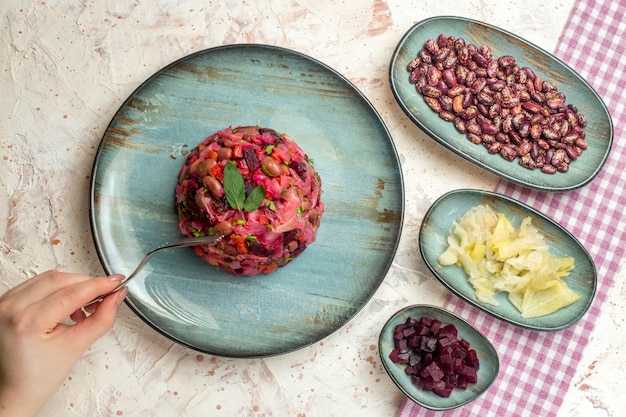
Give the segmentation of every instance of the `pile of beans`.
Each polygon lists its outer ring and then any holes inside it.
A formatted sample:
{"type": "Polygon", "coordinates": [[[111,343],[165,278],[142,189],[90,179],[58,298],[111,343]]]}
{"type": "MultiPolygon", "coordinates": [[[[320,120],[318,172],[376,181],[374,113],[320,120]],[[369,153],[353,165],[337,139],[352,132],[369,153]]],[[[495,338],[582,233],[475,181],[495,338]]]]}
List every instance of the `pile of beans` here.
{"type": "Polygon", "coordinates": [[[490,47],[486,45],[478,46],[466,43],[464,39],[442,34],[436,39],[429,39],[409,65],[410,79],[431,109],[438,113],[442,119],[454,123],[458,131],[466,135],[472,143],[481,144],[492,154],[499,154],[507,160],[512,161],[519,158],[519,164],[529,169],[540,169],[545,173],[567,172],[570,163],[579,157],[587,147],[584,128],[588,121],[573,105],[567,104],[565,95],[551,82],[543,79],[530,68],[517,65],[514,57],[508,55],[494,58],[490,47]]]}

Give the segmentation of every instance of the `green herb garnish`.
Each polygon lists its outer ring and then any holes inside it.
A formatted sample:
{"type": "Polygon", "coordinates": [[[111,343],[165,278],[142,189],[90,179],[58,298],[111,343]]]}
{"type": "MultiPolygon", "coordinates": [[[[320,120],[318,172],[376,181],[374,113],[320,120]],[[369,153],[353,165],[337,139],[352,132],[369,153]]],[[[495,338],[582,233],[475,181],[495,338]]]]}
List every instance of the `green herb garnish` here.
{"type": "Polygon", "coordinates": [[[250,212],[256,210],[265,198],[265,188],[261,185],[256,186],[246,197],[244,180],[239,170],[234,163],[228,162],[224,168],[224,182],[223,180],[225,194],[229,204],[233,209],[240,210],[244,210],[250,212]]]}
{"type": "Polygon", "coordinates": [[[251,212],[257,209],[262,202],[265,198],[265,190],[262,185],[258,185],[253,189],[251,191],[248,195],[245,200],[243,209],[246,211],[251,212]]]}

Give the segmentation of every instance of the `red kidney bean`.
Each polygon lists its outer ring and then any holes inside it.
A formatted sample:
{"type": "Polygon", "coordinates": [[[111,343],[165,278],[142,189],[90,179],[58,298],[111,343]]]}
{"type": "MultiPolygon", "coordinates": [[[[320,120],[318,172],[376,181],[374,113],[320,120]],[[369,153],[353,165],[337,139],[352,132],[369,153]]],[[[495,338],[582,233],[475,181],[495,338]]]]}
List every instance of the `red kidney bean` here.
{"type": "Polygon", "coordinates": [[[507,160],[512,161],[517,158],[517,153],[514,147],[509,144],[508,144],[501,146],[500,154],[507,160]]]}
{"type": "Polygon", "coordinates": [[[449,88],[453,88],[457,85],[457,81],[456,74],[454,70],[450,68],[446,68],[443,72],[442,74],[442,78],[449,88]]]}
{"type": "Polygon", "coordinates": [[[446,94],[451,97],[463,96],[467,89],[464,85],[460,84],[455,85],[457,86],[451,87],[449,88],[446,94]]]}
{"type": "Polygon", "coordinates": [[[482,133],[482,130],[479,124],[473,119],[466,122],[465,125],[467,132],[472,133],[478,135],[482,133]]]}
{"type": "Polygon", "coordinates": [[[462,104],[464,109],[470,107],[472,104],[473,106],[474,99],[474,95],[470,92],[469,91],[464,94],[462,104]]]}
{"type": "Polygon", "coordinates": [[[422,93],[424,96],[432,98],[439,98],[442,94],[441,89],[438,87],[430,84],[423,87],[422,93]]]}
{"type": "Polygon", "coordinates": [[[463,111],[463,96],[459,95],[455,96],[452,102],[452,108],[454,112],[454,113],[459,114],[463,111]]]}
{"type": "Polygon", "coordinates": [[[472,133],[467,133],[467,137],[471,142],[475,144],[479,144],[482,143],[482,139],[479,135],[472,133]]]}
{"type": "Polygon", "coordinates": [[[502,148],[502,143],[501,143],[497,141],[487,146],[487,149],[490,154],[499,154],[502,148]]]}
{"type": "Polygon", "coordinates": [[[466,108],[464,108],[460,115],[460,116],[466,120],[470,120],[475,118],[478,116],[479,112],[477,107],[473,105],[470,106],[466,108]]]}
{"type": "Polygon", "coordinates": [[[486,69],[486,74],[489,78],[493,78],[497,76],[499,68],[499,64],[498,61],[494,61],[492,60],[487,64],[486,69]]]}
{"type": "Polygon", "coordinates": [[[450,55],[451,51],[449,48],[445,47],[439,49],[439,51],[434,57],[435,62],[441,62],[443,61],[450,55]]]}
{"type": "Polygon", "coordinates": [[[228,147],[222,147],[218,150],[217,154],[218,156],[218,160],[230,160],[232,156],[232,149],[228,147]]]}
{"type": "Polygon", "coordinates": [[[442,76],[442,72],[436,67],[434,66],[430,66],[427,71],[426,75],[427,79],[429,85],[434,86],[438,84],[442,76]]]}
{"type": "Polygon", "coordinates": [[[275,159],[270,156],[266,156],[261,162],[261,166],[264,173],[271,177],[277,177],[281,175],[283,171],[282,172],[281,164],[275,159]]]}
{"type": "Polygon", "coordinates": [[[544,109],[541,105],[531,101],[525,101],[521,103],[522,107],[527,111],[534,114],[539,113],[544,109]]]}
{"type": "Polygon", "coordinates": [[[531,151],[532,147],[532,143],[529,141],[524,140],[519,146],[518,145],[517,152],[518,156],[521,156],[527,154],[531,151]]]}
{"type": "Polygon", "coordinates": [[[466,125],[464,120],[463,119],[459,117],[455,117],[455,119],[454,121],[456,129],[461,133],[466,133],[467,131],[466,125]]]}
{"type": "Polygon", "coordinates": [[[424,96],[424,100],[431,109],[437,113],[441,112],[442,108],[439,102],[436,98],[433,98],[428,96],[424,96]]]}
{"type": "Polygon", "coordinates": [[[443,95],[438,98],[440,104],[442,108],[442,110],[448,111],[452,111],[453,109],[453,99],[452,99],[447,95],[443,95]]]}
{"type": "Polygon", "coordinates": [[[203,186],[207,188],[207,189],[215,198],[219,198],[223,197],[224,193],[223,187],[221,183],[217,179],[209,175],[205,175],[202,179],[203,186]]]}
{"type": "Polygon", "coordinates": [[[456,116],[451,112],[446,110],[442,110],[439,114],[440,118],[447,121],[452,121],[454,120],[456,116]]]}

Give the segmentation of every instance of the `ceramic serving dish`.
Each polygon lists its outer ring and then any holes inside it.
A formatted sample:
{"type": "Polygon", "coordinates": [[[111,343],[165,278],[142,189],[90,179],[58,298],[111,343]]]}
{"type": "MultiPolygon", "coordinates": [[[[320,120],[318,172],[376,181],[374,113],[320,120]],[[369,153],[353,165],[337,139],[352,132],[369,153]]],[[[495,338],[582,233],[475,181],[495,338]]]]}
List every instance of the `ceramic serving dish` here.
{"type": "Polygon", "coordinates": [[[553,331],[563,329],[577,322],[586,312],[592,303],[596,291],[597,277],[595,265],[590,255],[581,243],[567,230],[545,215],[527,205],[509,197],[496,193],[477,190],[456,190],[443,195],[434,202],[425,214],[419,235],[419,247],[425,263],[441,283],[462,299],[482,310],[500,319],[524,328],[540,331],[553,331]],[[447,240],[452,224],[468,210],[482,204],[491,206],[496,213],[503,213],[516,228],[524,217],[530,216],[532,224],[541,231],[552,253],[560,257],[574,257],[575,267],[564,279],[565,283],[581,297],[578,301],[551,314],[533,318],[524,318],[508,299],[505,292],[496,293],[497,305],[482,303],[478,300],[464,270],[456,265],[445,266],[439,265],[438,258],[447,247],[447,240]]]}
{"type": "Polygon", "coordinates": [[[477,329],[459,316],[439,307],[428,305],[413,305],[404,308],[392,315],[383,327],[379,337],[379,351],[382,362],[391,379],[403,393],[416,403],[428,409],[442,411],[459,407],[472,401],[484,393],[495,380],[499,371],[499,360],[497,352],[489,340],[477,329]],[[441,397],[431,391],[424,390],[413,383],[412,379],[405,371],[406,365],[400,365],[393,362],[389,356],[395,346],[394,341],[394,330],[397,325],[405,323],[410,316],[419,320],[423,316],[434,318],[442,322],[442,326],[450,324],[454,325],[458,331],[458,338],[466,340],[477,353],[480,365],[476,383],[468,385],[466,389],[455,388],[448,397],[441,397]]]}
{"type": "Polygon", "coordinates": [[[479,21],[453,16],[438,16],[421,21],[409,29],[399,43],[392,56],[389,74],[392,91],[401,108],[416,125],[437,142],[461,157],[509,181],[531,188],[550,191],[565,191],[584,186],[592,180],[603,167],[610,151],[613,139],[613,123],[604,102],[587,81],[565,63],[550,53],[510,32],[479,21]],[[409,79],[408,66],[429,39],[436,39],[442,33],[465,39],[467,44],[490,45],[494,57],[506,55],[514,56],[519,67],[529,67],[544,80],[549,80],[566,95],[567,103],[575,105],[589,122],[585,129],[588,149],[570,165],[567,173],[544,174],[539,168],[531,170],[519,165],[517,160],[509,161],[497,154],[490,154],[483,145],[475,145],[456,129],[454,123],[443,120],[425,102],[409,79]]]}

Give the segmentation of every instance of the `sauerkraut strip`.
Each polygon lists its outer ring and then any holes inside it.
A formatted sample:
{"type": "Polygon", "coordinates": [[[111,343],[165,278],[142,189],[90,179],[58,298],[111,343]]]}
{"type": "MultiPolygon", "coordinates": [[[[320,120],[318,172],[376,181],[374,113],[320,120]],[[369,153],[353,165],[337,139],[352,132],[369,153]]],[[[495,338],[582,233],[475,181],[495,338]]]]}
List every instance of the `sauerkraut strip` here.
{"type": "Polygon", "coordinates": [[[448,247],[438,258],[439,263],[444,266],[456,265],[463,268],[480,302],[494,305],[498,305],[495,295],[500,292],[508,292],[508,299],[521,314],[523,318],[539,317],[552,313],[577,301],[581,297],[569,288],[563,280],[574,267],[574,259],[570,257],[558,257],[551,253],[542,233],[532,225],[530,217],[524,218],[517,230],[503,213],[496,213],[489,205],[480,205],[469,210],[457,221],[452,226],[451,231],[447,239],[448,247]]]}

